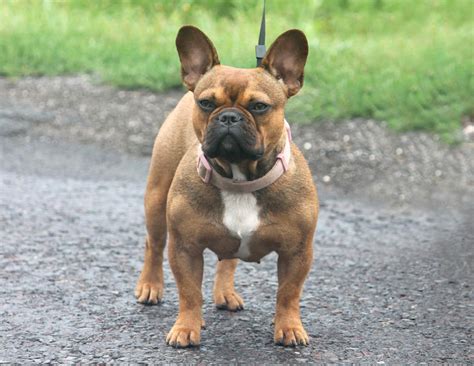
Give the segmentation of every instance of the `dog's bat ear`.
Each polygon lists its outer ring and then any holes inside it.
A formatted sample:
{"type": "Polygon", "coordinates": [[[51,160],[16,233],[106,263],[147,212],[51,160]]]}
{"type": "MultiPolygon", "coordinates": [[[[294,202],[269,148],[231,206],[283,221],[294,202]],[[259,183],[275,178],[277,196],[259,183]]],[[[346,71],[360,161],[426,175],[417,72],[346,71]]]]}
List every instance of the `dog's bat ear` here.
{"type": "Polygon", "coordinates": [[[196,27],[187,25],[181,28],[177,34],[176,45],[181,64],[181,70],[182,80],[184,84],[189,90],[193,91],[197,83],[201,77],[214,66],[220,64],[217,52],[214,46],[208,37],[200,30],[196,27]]]}
{"type": "Polygon", "coordinates": [[[304,75],[304,68],[308,54],[308,43],[306,37],[302,31],[296,29],[292,29],[285,32],[276,39],[270,47],[263,60],[261,66],[267,70],[275,77],[279,80],[282,80],[287,89],[287,94],[289,98],[300,90],[303,85],[304,75]]]}

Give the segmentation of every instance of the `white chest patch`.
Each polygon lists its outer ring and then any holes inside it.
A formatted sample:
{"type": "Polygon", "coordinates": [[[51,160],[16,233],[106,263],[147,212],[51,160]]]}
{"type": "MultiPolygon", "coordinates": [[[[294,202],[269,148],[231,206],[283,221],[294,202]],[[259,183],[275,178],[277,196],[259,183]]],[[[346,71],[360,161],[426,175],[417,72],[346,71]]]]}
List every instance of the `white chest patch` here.
{"type": "MultiPolygon", "coordinates": [[[[247,259],[251,253],[249,243],[253,234],[259,226],[259,214],[260,208],[257,204],[256,197],[251,193],[237,193],[222,190],[221,194],[224,206],[223,223],[235,238],[240,239],[240,246],[235,255],[241,259],[247,259]]],[[[236,165],[231,165],[234,179],[247,180],[245,176],[240,171],[236,165]]]]}

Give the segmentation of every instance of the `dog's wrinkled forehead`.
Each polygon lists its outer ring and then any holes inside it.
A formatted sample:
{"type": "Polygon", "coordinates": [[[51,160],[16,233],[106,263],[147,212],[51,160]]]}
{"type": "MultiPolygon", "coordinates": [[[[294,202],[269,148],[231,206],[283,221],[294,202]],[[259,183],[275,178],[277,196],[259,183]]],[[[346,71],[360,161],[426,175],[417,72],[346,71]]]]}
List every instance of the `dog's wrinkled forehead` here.
{"type": "Polygon", "coordinates": [[[222,103],[229,103],[233,104],[254,99],[258,99],[259,101],[268,103],[272,100],[276,101],[280,99],[284,100],[285,96],[282,90],[279,94],[279,88],[275,88],[276,82],[269,75],[265,75],[265,71],[261,69],[242,69],[218,65],[213,68],[202,77],[195,90],[195,96],[201,99],[213,99],[222,103]]]}

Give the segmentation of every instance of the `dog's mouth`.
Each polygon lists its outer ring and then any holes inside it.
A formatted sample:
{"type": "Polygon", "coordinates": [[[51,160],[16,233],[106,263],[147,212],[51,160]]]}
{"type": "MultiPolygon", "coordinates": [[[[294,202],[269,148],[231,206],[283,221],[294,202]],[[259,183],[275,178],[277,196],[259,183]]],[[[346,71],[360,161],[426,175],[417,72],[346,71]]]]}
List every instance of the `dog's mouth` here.
{"type": "Polygon", "coordinates": [[[226,134],[222,139],[219,144],[217,149],[218,155],[228,160],[242,155],[242,150],[239,145],[235,138],[230,134],[226,134]]]}
{"type": "Polygon", "coordinates": [[[203,151],[208,158],[220,158],[232,163],[237,163],[244,160],[259,160],[263,155],[263,148],[257,148],[255,134],[247,134],[242,131],[242,129],[232,128],[222,129],[224,128],[213,128],[208,130],[203,143],[203,151]]]}

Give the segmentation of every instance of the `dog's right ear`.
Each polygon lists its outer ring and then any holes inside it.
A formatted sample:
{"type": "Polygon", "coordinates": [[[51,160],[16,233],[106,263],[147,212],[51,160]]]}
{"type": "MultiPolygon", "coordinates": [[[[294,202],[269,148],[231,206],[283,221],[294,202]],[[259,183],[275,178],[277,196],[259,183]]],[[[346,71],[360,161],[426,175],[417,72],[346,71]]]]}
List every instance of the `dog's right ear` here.
{"type": "Polygon", "coordinates": [[[218,56],[214,46],[207,36],[200,30],[196,27],[192,26],[183,26],[179,31],[176,40],[176,44],[181,64],[181,70],[182,80],[185,86],[192,92],[201,77],[214,66],[220,64],[218,56]]]}

